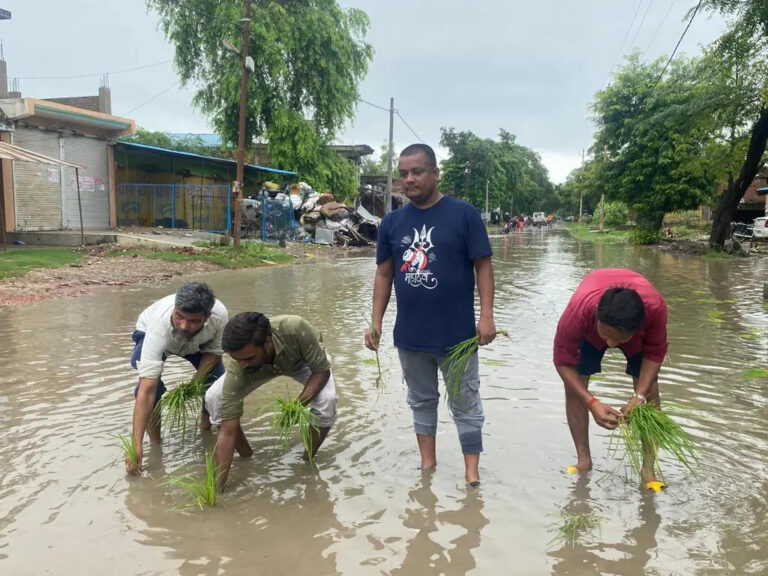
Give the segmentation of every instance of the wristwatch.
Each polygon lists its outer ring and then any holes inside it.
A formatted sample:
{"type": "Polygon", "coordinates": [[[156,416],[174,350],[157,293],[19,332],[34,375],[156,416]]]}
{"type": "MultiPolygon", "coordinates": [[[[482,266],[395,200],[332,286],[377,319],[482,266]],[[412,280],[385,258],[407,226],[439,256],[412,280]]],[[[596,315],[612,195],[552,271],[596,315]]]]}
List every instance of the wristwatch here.
{"type": "Polygon", "coordinates": [[[637,398],[638,399],[644,404],[646,403],[646,396],[643,395],[638,393],[633,394],[633,398],[637,398]]]}

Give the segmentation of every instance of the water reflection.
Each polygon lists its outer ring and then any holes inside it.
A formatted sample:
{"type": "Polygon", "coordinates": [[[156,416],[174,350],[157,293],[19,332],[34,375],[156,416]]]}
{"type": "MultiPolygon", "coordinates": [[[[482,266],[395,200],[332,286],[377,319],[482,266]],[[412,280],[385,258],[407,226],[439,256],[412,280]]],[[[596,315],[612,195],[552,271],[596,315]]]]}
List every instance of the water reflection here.
{"type": "Polygon", "coordinates": [[[406,508],[403,526],[416,531],[407,544],[405,558],[400,568],[391,571],[392,576],[399,576],[429,574],[462,575],[477,567],[472,551],[480,547],[482,529],[490,522],[483,514],[483,500],[478,490],[470,490],[457,503],[457,508],[453,510],[443,508],[432,489],[432,474],[425,473],[415,487],[409,491],[408,496],[410,505],[406,508]],[[441,532],[453,533],[459,528],[460,535],[450,540],[446,545],[441,543],[438,537],[441,532]]]}
{"type": "Polygon", "coordinates": [[[601,524],[592,535],[583,535],[572,545],[570,541],[561,543],[558,549],[548,552],[548,556],[559,559],[552,565],[552,574],[559,576],[579,576],[589,574],[614,574],[622,576],[633,574],[646,574],[649,562],[653,557],[658,544],[656,536],[661,522],[661,517],[657,510],[656,497],[652,494],[642,494],[637,515],[639,521],[635,526],[627,530],[615,544],[609,544],[612,534],[608,533],[615,523],[611,517],[611,510],[604,511],[592,500],[591,491],[592,478],[584,474],[577,479],[567,503],[561,507],[564,512],[571,515],[596,513],[601,519],[601,524]]]}

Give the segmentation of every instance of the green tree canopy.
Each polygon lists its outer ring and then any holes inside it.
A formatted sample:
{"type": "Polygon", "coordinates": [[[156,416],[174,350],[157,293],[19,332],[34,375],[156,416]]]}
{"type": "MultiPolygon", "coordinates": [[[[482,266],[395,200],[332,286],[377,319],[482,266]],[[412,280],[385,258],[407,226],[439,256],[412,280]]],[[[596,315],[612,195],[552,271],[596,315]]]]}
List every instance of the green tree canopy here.
{"type": "MultiPolygon", "coordinates": [[[[299,171],[314,186],[349,186],[354,168],[336,162],[324,149],[345,121],[352,118],[358,97],[358,85],[366,73],[374,51],[364,40],[369,24],[367,16],[362,10],[341,8],[335,0],[283,0],[254,2],[251,9],[251,29],[249,52],[255,62],[255,71],[248,79],[246,143],[267,139],[272,160],[282,167],[299,171]],[[301,146],[301,150],[294,150],[293,143],[301,146]],[[298,133],[304,138],[298,143],[298,133]]],[[[192,84],[197,87],[193,102],[209,118],[225,146],[235,146],[237,142],[242,61],[222,46],[225,39],[240,47],[242,36],[239,22],[244,16],[244,3],[240,0],[147,0],[148,6],[157,12],[164,35],[175,45],[175,66],[183,85],[192,84]]]]}
{"type": "Polygon", "coordinates": [[[559,199],[538,154],[532,150],[517,143],[513,134],[501,129],[497,140],[480,138],[470,131],[457,132],[452,128],[442,128],[441,143],[450,152],[450,157],[441,163],[441,190],[462,197],[479,208],[484,209],[486,184],[488,180],[489,209],[501,208],[503,212],[528,213],[541,210],[551,212],[557,209],[559,199]],[[467,179],[467,162],[470,171],[467,179]]]}

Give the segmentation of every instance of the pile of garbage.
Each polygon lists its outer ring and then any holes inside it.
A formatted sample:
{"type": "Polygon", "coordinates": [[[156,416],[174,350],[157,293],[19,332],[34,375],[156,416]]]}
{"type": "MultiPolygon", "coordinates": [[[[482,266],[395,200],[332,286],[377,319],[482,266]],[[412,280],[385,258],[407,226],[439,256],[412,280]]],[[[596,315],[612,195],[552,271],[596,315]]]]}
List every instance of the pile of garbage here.
{"type": "Polygon", "coordinates": [[[247,236],[259,236],[264,240],[312,242],[342,246],[366,246],[376,241],[380,221],[361,206],[351,207],[335,201],[332,194],[320,194],[304,182],[286,185],[281,191],[277,185],[267,182],[262,188],[258,196],[243,200],[242,208],[243,224],[247,236]]]}

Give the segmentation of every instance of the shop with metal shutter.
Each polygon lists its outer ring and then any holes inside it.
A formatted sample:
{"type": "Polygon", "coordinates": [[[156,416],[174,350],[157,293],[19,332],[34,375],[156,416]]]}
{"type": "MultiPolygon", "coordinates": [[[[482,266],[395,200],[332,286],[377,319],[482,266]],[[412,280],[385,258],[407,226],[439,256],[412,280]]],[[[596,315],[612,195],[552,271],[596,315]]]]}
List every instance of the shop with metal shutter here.
{"type": "MultiPolygon", "coordinates": [[[[16,227],[20,230],[46,230],[62,228],[61,169],[57,167],[19,162],[15,162],[13,168],[13,180],[15,193],[16,227]]],[[[53,158],[60,158],[60,150],[59,137],[57,133],[24,128],[17,128],[13,135],[13,143],[20,146],[53,158]]]]}
{"type": "MultiPolygon", "coordinates": [[[[107,144],[106,139],[77,136],[64,136],[63,141],[63,159],[84,167],[79,170],[80,182],[80,196],[84,228],[109,228],[109,194],[107,144]]],[[[79,228],[78,193],[76,183],[75,169],[67,167],[63,169],[64,177],[62,187],[63,227],[73,229],[79,228]]]]}

